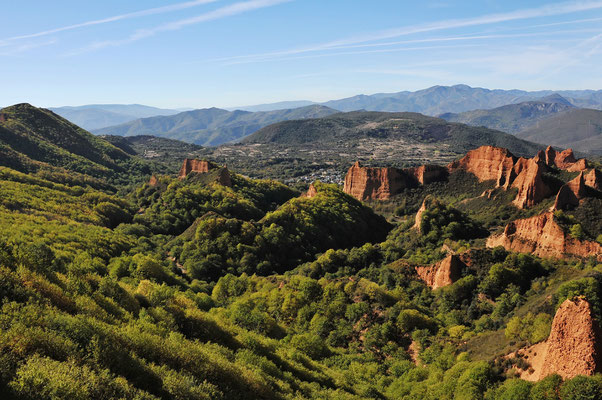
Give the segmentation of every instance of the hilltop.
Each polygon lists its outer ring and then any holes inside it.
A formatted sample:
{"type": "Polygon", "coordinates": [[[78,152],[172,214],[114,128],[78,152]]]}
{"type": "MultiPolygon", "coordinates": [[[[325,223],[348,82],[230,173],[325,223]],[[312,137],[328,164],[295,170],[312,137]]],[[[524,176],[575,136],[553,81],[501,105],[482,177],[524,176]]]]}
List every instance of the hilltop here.
{"type": "Polygon", "coordinates": [[[387,140],[404,140],[410,143],[427,143],[445,146],[451,151],[459,153],[484,144],[489,144],[508,148],[518,154],[534,153],[541,146],[516,138],[511,135],[490,129],[466,126],[462,124],[450,123],[442,119],[430,117],[415,113],[350,112],[338,114],[323,118],[281,122],[262,129],[241,141],[246,144],[257,143],[271,143],[285,145],[321,144],[326,148],[337,145],[341,141],[348,143],[364,139],[387,140]]]}
{"type": "MultiPolygon", "coordinates": [[[[519,132],[534,125],[539,121],[555,115],[575,108],[568,100],[558,95],[552,95],[539,100],[506,105],[488,110],[481,110],[467,111],[459,114],[449,113],[442,114],[439,117],[451,122],[458,122],[474,126],[483,126],[509,133],[517,134],[519,132]]],[[[538,142],[547,143],[546,139],[538,142]]]]}
{"type": "Polygon", "coordinates": [[[602,155],[602,111],[589,109],[572,109],[540,121],[535,125],[516,134],[520,139],[549,143],[553,145],[564,147],[571,147],[576,150],[595,154],[602,155]]]}
{"type": "Polygon", "coordinates": [[[150,135],[161,136],[206,146],[213,146],[237,140],[253,133],[261,128],[273,123],[285,120],[322,117],[338,112],[320,105],[311,105],[305,107],[264,112],[252,112],[237,110],[231,111],[215,108],[203,109],[183,112],[172,116],[162,116],[140,119],[123,124],[92,131],[96,134],[106,134],[122,136],[150,135]]]}
{"type": "Polygon", "coordinates": [[[135,176],[150,171],[149,167],[140,163],[125,152],[101,138],[95,136],[48,110],[37,108],[27,104],[18,104],[0,110],[0,165],[10,167],[21,172],[30,173],[50,174],[55,179],[69,181],[73,178],[89,180],[96,185],[104,185],[103,180],[115,183],[129,181],[135,176]]]}

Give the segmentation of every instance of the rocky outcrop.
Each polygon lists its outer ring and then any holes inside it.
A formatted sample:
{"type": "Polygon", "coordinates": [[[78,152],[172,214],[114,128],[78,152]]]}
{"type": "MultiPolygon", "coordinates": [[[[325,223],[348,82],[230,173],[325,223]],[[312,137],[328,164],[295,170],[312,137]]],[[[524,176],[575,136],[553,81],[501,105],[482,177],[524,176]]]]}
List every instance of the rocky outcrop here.
{"type": "Polygon", "coordinates": [[[585,180],[585,185],[586,185],[596,190],[601,191],[602,191],[602,172],[594,168],[590,172],[586,174],[584,178],[585,180]]]}
{"type": "Polygon", "coordinates": [[[492,146],[483,146],[477,149],[470,151],[461,159],[448,164],[449,171],[463,170],[476,176],[479,181],[494,180],[496,187],[507,189],[512,186],[518,189],[518,193],[513,203],[520,208],[531,207],[552,194],[551,189],[544,182],[542,176],[545,168],[541,160],[545,155],[541,152],[533,159],[518,158],[506,149],[492,146]]]}
{"type": "Polygon", "coordinates": [[[157,186],[158,182],[159,184],[158,178],[154,175],[152,175],[148,182],[149,186],[153,186],[151,187],[157,186]]]}
{"type": "Polygon", "coordinates": [[[2,113],[0,113],[0,122],[6,122],[7,119],[6,114],[2,113]]]}
{"type": "Polygon", "coordinates": [[[587,169],[587,161],[584,159],[576,159],[572,149],[567,149],[559,153],[550,146],[547,146],[545,153],[545,161],[548,166],[553,167],[564,170],[576,172],[577,171],[582,171],[587,169]]]}
{"type": "Polygon", "coordinates": [[[404,169],[401,171],[410,176],[415,181],[423,185],[444,180],[447,178],[448,173],[446,168],[441,166],[433,165],[421,165],[421,166],[413,168],[404,169]]]}
{"type": "Polygon", "coordinates": [[[215,168],[217,168],[209,162],[204,160],[190,159],[185,159],[181,168],[178,175],[179,178],[182,179],[192,172],[201,173],[206,173],[215,168]]]}
{"type": "Polygon", "coordinates": [[[229,171],[226,167],[221,167],[208,161],[193,159],[185,159],[178,175],[178,179],[185,179],[189,174],[194,173],[200,174],[200,178],[202,177],[203,181],[207,183],[212,182],[216,182],[224,186],[232,187],[231,175],[229,171]]]}
{"type": "Polygon", "coordinates": [[[416,267],[415,269],[419,277],[430,287],[434,289],[451,285],[453,283],[460,278],[462,269],[466,267],[466,266],[457,255],[450,255],[441,261],[431,266],[416,267]]]}
{"type": "Polygon", "coordinates": [[[584,177],[583,172],[579,172],[581,173],[574,179],[568,182],[562,186],[557,194],[553,209],[554,210],[563,210],[579,206],[581,200],[586,197],[588,192],[584,177]]]}
{"type": "Polygon", "coordinates": [[[394,194],[402,190],[406,185],[402,178],[400,171],[394,168],[387,167],[385,168],[362,167],[358,161],[348,170],[344,184],[344,192],[362,201],[371,199],[374,200],[384,200],[388,199],[394,194]]]}
{"type": "Polygon", "coordinates": [[[551,374],[558,374],[565,379],[569,379],[579,375],[591,375],[602,370],[602,355],[600,351],[601,339],[599,324],[594,318],[592,306],[586,299],[580,297],[573,300],[569,299],[565,300],[556,312],[552,325],[550,334],[546,342],[546,351],[539,379],[543,378],[551,374]]]}
{"type": "Polygon", "coordinates": [[[310,198],[312,198],[316,196],[317,195],[317,191],[313,183],[311,183],[307,191],[301,195],[301,197],[310,198]]]}
{"type": "Polygon", "coordinates": [[[544,171],[544,167],[533,159],[528,159],[520,158],[516,163],[513,170],[516,177],[512,182],[512,187],[518,188],[518,193],[513,202],[518,208],[525,208],[533,206],[552,194],[551,189],[547,186],[543,180],[542,175],[544,171]]]}
{"type": "Polygon", "coordinates": [[[443,180],[447,177],[447,170],[443,167],[431,165],[424,165],[419,167],[403,169],[388,167],[379,168],[373,167],[362,167],[357,161],[348,171],[345,177],[344,188],[345,193],[349,194],[359,200],[385,200],[407,188],[417,187],[417,186],[443,180]]]}
{"type": "Polygon", "coordinates": [[[509,223],[502,234],[491,236],[487,241],[487,247],[502,246],[508,250],[530,253],[540,257],[566,258],[571,257],[586,257],[593,256],[602,262],[602,246],[595,242],[578,240],[572,237],[555,221],[553,211],[532,217],[514,221],[509,223]]]}
{"type": "Polygon", "coordinates": [[[491,180],[495,181],[497,187],[507,187],[515,177],[514,166],[517,159],[511,152],[506,149],[492,146],[483,146],[470,151],[462,158],[449,164],[447,169],[451,172],[459,170],[463,170],[471,173],[476,176],[479,181],[486,181],[491,180]]]}

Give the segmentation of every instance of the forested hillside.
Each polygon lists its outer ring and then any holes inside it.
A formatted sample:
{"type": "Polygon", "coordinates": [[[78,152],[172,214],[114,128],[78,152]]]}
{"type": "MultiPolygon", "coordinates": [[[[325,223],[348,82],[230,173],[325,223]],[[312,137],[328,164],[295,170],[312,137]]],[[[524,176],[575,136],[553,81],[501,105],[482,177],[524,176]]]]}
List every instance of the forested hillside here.
{"type": "MultiPolygon", "coordinates": [[[[91,135],[49,112],[24,105],[1,109],[0,210],[0,399],[443,399],[598,399],[602,394],[601,361],[582,347],[565,352],[579,373],[566,372],[556,359],[548,358],[546,370],[533,361],[533,346],[556,355],[574,331],[586,332],[574,343],[597,347],[596,327],[602,315],[602,201],[600,165],[549,149],[526,160],[499,148],[475,150],[456,162],[440,167],[441,179],[430,180],[427,168],[415,171],[414,184],[398,185],[388,198],[359,201],[336,184],[314,183],[301,192],[278,181],[248,178],[223,165],[199,160],[185,164],[178,176],[162,162],[139,158],[128,142],[108,141],[91,135]],[[545,215],[549,230],[576,252],[536,256],[514,244],[529,220],[545,215]],[[519,208],[515,200],[524,190],[535,201],[519,208]],[[580,354],[591,355],[590,369],[579,367],[580,354]],[[490,240],[501,238],[512,244],[489,246],[490,240]],[[581,306],[577,319],[569,312],[581,306]]],[[[388,182],[389,169],[367,169],[362,185],[388,182]]],[[[538,147],[522,141],[525,153],[538,147]]]]}

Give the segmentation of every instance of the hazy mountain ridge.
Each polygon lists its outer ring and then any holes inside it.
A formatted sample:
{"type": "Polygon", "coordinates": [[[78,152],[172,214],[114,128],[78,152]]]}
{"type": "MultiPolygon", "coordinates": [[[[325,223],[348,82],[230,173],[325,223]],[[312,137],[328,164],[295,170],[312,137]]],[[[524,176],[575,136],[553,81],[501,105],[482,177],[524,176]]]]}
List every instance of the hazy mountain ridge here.
{"type": "Polygon", "coordinates": [[[125,105],[117,104],[90,104],[92,105],[74,106],[69,106],[50,108],[50,110],[83,128],[88,130],[97,129],[120,124],[137,119],[161,115],[173,115],[181,112],[177,110],[157,108],[138,104],[125,105]]]}
{"type": "Polygon", "coordinates": [[[338,111],[319,105],[313,105],[299,108],[254,113],[240,110],[230,111],[217,108],[202,109],[184,112],[172,116],[143,118],[117,126],[94,130],[94,134],[106,134],[122,136],[153,135],[158,136],[166,136],[170,138],[202,145],[216,145],[240,139],[270,124],[281,121],[308,118],[315,118],[334,114],[338,111]]]}
{"type": "Polygon", "coordinates": [[[475,126],[484,126],[493,129],[515,134],[533,125],[538,121],[542,120],[556,114],[575,108],[573,104],[559,95],[548,96],[536,101],[530,101],[514,104],[510,104],[492,109],[484,110],[484,109],[469,111],[461,113],[443,113],[439,117],[451,122],[457,122],[475,126]]]}
{"type": "Polygon", "coordinates": [[[584,152],[602,155],[602,111],[589,109],[572,109],[542,120],[538,122],[533,126],[518,133],[517,136],[525,140],[540,141],[544,141],[556,146],[567,147],[571,147],[576,150],[584,152]]]}

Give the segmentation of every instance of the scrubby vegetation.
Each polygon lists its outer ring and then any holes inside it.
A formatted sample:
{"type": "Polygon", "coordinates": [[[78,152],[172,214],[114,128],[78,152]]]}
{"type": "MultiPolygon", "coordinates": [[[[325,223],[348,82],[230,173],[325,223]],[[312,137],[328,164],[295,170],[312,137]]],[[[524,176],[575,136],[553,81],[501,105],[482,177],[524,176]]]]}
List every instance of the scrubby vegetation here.
{"type": "MultiPolygon", "coordinates": [[[[278,182],[249,179],[232,173],[232,187],[220,185],[214,176],[192,174],[183,179],[160,175],[156,185],[136,184],[138,174],[125,184],[118,170],[105,178],[73,173],[61,166],[69,181],[61,181],[57,175],[0,166],[0,398],[13,399],[542,399],[601,398],[602,381],[599,375],[564,380],[556,374],[532,384],[516,377],[517,369],[528,368],[524,359],[506,358],[507,353],[547,339],[555,310],[565,299],[583,295],[593,304],[595,315],[602,319],[602,266],[591,260],[549,260],[482,246],[486,233],[507,219],[504,200],[482,211],[459,198],[448,201],[459,192],[441,190],[437,193],[411,192],[392,224],[333,185],[315,183],[316,196],[309,198],[278,182]],[[458,254],[465,266],[452,284],[432,291],[418,276],[414,268],[439,262],[449,251],[458,254]],[[421,218],[415,226],[415,213],[426,194],[431,194],[421,218]]],[[[557,217],[575,225],[581,221],[577,211],[557,217]]],[[[583,235],[601,234],[593,224],[582,223],[583,235]]],[[[487,189],[470,180],[471,194],[487,189]]],[[[139,160],[133,159],[123,164],[134,171],[139,160]]]]}

